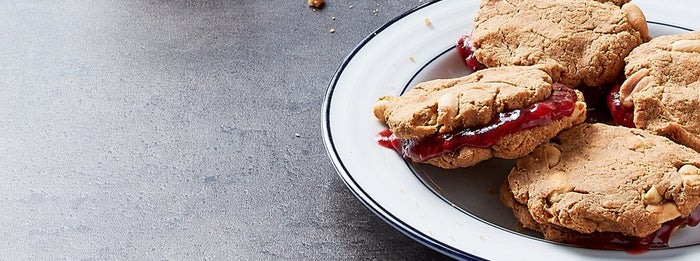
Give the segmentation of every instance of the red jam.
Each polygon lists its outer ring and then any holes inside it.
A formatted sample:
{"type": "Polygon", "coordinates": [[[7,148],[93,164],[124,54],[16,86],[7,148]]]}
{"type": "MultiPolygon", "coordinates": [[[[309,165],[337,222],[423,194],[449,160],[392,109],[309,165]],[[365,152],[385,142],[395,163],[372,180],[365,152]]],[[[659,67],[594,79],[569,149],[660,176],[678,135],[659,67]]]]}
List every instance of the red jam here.
{"type": "Polygon", "coordinates": [[[607,106],[609,109],[614,121],[618,125],[632,128],[636,128],[633,121],[634,115],[634,108],[628,108],[623,106],[620,99],[620,84],[616,84],[611,90],[606,99],[607,106]]]}
{"type": "Polygon", "coordinates": [[[578,234],[572,237],[572,242],[568,243],[581,247],[596,249],[617,250],[625,250],[631,253],[643,253],[649,249],[663,248],[668,247],[668,242],[675,229],[686,225],[694,227],[700,222],[700,207],[698,207],[686,217],[680,217],[662,224],[661,228],[655,232],[645,237],[641,237],[627,236],[620,233],[606,232],[598,232],[590,234],[578,234]]]}
{"type": "Polygon", "coordinates": [[[604,86],[592,87],[584,87],[579,89],[584,96],[587,106],[586,123],[612,123],[612,117],[606,103],[605,97],[609,94],[611,85],[602,85],[604,86]]]}
{"type": "Polygon", "coordinates": [[[473,72],[487,67],[480,63],[476,60],[475,54],[476,48],[472,44],[470,35],[465,35],[459,38],[458,38],[456,46],[459,54],[464,61],[468,68],[473,72]]]}
{"type": "Polygon", "coordinates": [[[404,140],[398,139],[388,130],[379,133],[376,138],[377,142],[382,146],[396,150],[399,154],[416,162],[423,162],[431,158],[448,153],[454,153],[464,146],[483,148],[488,148],[492,146],[503,137],[507,135],[545,125],[572,114],[577,100],[577,95],[573,90],[561,84],[554,84],[553,92],[549,99],[536,103],[525,108],[502,113],[496,116],[485,126],[474,129],[467,129],[451,133],[430,136],[422,139],[412,140],[404,140]]]}

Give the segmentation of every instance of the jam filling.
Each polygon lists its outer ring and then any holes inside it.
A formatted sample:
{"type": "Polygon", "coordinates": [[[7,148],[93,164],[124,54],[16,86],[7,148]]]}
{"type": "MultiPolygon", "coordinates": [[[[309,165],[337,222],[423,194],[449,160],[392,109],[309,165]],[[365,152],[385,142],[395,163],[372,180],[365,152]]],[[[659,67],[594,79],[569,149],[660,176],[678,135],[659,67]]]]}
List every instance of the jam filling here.
{"type": "Polygon", "coordinates": [[[604,123],[609,124],[613,123],[613,120],[606,102],[606,97],[610,94],[611,83],[610,85],[606,85],[594,87],[585,87],[577,89],[581,91],[584,96],[587,105],[587,109],[586,118],[585,122],[590,123],[604,123]]]}
{"type": "Polygon", "coordinates": [[[464,61],[466,65],[472,72],[486,68],[487,67],[476,60],[475,54],[476,48],[472,44],[470,35],[464,35],[457,39],[456,49],[459,54],[464,61]]]}
{"type": "Polygon", "coordinates": [[[626,250],[632,253],[643,253],[645,250],[669,247],[668,242],[672,234],[676,229],[687,225],[693,227],[700,223],[700,207],[698,207],[686,217],[679,217],[670,221],[663,223],[660,229],[653,233],[645,237],[641,237],[627,236],[620,233],[608,232],[598,232],[590,234],[583,234],[577,233],[571,239],[570,244],[582,247],[595,249],[618,250],[626,250]]]}
{"type": "Polygon", "coordinates": [[[444,134],[429,136],[425,138],[405,140],[399,139],[388,130],[382,131],[377,135],[376,140],[382,146],[396,150],[399,154],[416,162],[423,162],[434,157],[449,153],[454,153],[464,146],[483,148],[489,148],[504,136],[525,130],[546,125],[552,122],[571,115],[574,110],[577,100],[577,96],[574,90],[561,84],[554,84],[552,95],[547,99],[524,108],[498,114],[485,126],[478,128],[470,128],[455,132],[444,134]]]}
{"type": "Polygon", "coordinates": [[[620,99],[620,84],[616,84],[611,90],[606,99],[606,102],[614,121],[618,125],[632,128],[636,128],[633,121],[634,115],[634,108],[628,108],[623,106],[620,99]]]}

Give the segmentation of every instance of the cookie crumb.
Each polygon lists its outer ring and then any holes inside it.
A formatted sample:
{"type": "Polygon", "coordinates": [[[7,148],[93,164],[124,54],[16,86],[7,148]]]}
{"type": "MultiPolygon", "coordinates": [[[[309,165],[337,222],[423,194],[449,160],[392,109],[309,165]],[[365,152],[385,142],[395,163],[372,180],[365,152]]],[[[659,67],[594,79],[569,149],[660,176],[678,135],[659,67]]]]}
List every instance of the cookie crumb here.
{"type": "Polygon", "coordinates": [[[412,56],[410,56],[408,57],[411,62],[415,62],[415,58],[412,56]]]}
{"type": "Polygon", "coordinates": [[[324,4],[324,0],[308,0],[308,4],[310,7],[319,8],[324,4]]]}
{"type": "Polygon", "coordinates": [[[331,17],[332,20],[336,20],[336,17],[334,16],[331,17]]]}
{"type": "Polygon", "coordinates": [[[300,138],[301,136],[301,134],[299,133],[294,133],[294,135],[296,138],[300,138]]]}
{"type": "Polygon", "coordinates": [[[425,19],[424,17],[424,22],[427,26],[432,27],[432,23],[430,19],[426,17],[425,19]]]}
{"type": "Polygon", "coordinates": [[[330,28],[329,33],[335,33],[336,30],[334,28],[330,28]]]}

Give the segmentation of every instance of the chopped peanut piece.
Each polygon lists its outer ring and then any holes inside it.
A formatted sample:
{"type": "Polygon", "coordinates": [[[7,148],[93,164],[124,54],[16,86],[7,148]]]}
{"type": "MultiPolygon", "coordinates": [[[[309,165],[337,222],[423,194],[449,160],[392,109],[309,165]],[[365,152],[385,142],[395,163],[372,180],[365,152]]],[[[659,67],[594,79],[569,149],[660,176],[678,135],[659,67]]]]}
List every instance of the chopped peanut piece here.
{"type": "Polygon", "coordinates": [[[660,204],[663,199],[663,198],[658,191],[655,186],[653,186],[644,194],[643,198],[645,204],[649,205],[660,204]]]}
{"type": "Polygon", "coordinates": [[[548,201],[554,203],[561,201],[564,197],[564,192],[566,191],[561,190],[559,191],[553,191],[548,197],[548,201]]]}
{"type": "MultiPolygon", "coordinates": [[[[459,111],[459,99],[454,95],[449,93],[445,94],[439,98],[437,104],[438,118],[438,122],[441,123],[450,119],[451,118],[456,116],[459,111]]],[[[448,128],[441,128],[440,131],[442,133],[452,131],[452,129],[448,128]]]]}
{"type": "Polygon", "coordinates": [[[553,146],[545,146],[544,149],[545,155],[549,168],[551,168],[559,164],[561,157],[561,151],[557,148],[553,146]]]}
{"type": "Polygon", "coordinates": [[[678,40],[680,41],[673,42],[671,45],[671,50],[674,51],[689,52],[700,53],[700,40],[678,40]]]}
{"type": "Polygon", "coordinates": [[[683,175],[700,175],[700,168],[690,164],[686,164],[679,168],[678,172],[683,175]]]}
{"type": "Polygon", "coordinates": [[[630,23],[632,27],[639,31],[641,35],[643,40],[647,41],[651,39],[649,35],[649,31],[646,19],[641,9],[637,5],[629,3],[622,6],[622,11],[626,14],[627,18],[630,23]]]}
{"type": "Polygon", "coordinates": [[[696,166],[688,164],[687,164],[678,169],[678,173],[681,174],[685,185],[688,186],[700,186],[700,168],[696,167],[696,166]]]}
{"type": "Polygon", "coordinates": [[[661,205],[661,212],[658,217],[657,222],[660,224],[674,219],[680,216],[681,215],[675,203],[671,202],[668,202],[661,205]]]}
{"type": "Polygon", "coordinates": [[[634,106],[633,101],[631,97],[637,88],[642,79],[650,75],[650,70],[646,69],[641,69],[628,77],[628,79],[624,81],[620,88],[620,99],[622,102],[623,106],[630,108],[634,106]]]}

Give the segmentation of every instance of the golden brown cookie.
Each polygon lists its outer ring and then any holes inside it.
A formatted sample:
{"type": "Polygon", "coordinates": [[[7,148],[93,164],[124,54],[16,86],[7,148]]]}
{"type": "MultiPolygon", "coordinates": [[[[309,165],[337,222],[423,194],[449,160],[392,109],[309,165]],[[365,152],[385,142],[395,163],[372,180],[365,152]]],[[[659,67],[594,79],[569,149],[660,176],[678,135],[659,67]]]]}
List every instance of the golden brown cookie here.
{"type": "Polygon", "coordinates": [[[512,65],[525,65],[544,64],[555,81],[572,87],[585,86],[598,86],[613,81],[621,75],[624,67],[624,59],[631,50],[649,38],[646,21],[640,9],[635,4],[626,4],[621,7],[608,3],[602,3],[591,0],[519,0],[515,1],[495,0],[483,0],[477,15],[474,20],[474,27],[472,33],[472,45],[476,48],[475,56],[478,61],[488,67],[512,65]]]}
{"type": "Polygon", "coordinates": [[[449,79],[440,79],[419,83],[399,97],[391,96],[380,97],[374,106],[374,115],[380,120],[385,122],[393,133],[400,139],[413,139],[420,138],[438,133],[445,133],[458,129],[469,127],[485,125],[496,115],[501,112],[520,108],[548,98],[552,91],[552,80],[545,72],[535,67],[518,67],[512,66],[479,71],[464,77],[449,79]]]}
{"type": "Polygon", "coordinates": [[[700,32],[690,32],[686,34],[661,36],[634,49],[626,59],[625,73],[627,78],[620,88],[620,99],[623,106],[633,111],[633,122],[636,127],[650,130],[658,134],[666,136],[679,143],[700,151],[700,94],[700,32]]]}
{"type": "Polygon", "coordinates": [[[541,144],[529,155],[516,161],[516,165],[509,174],[506,185],[501,191],[501,198],[513,211],[517,218],[525,227],[542,232],[547,240],[571,243],[572,235],[610,232],[633,237],[644,237],[657,231],[666,222],[689,216],[700,203],[700,153],[644,130],[600,124],[580,124],[562,132],[549,143],[541,144]]]}
{"type": "MultiPolygon", "coordinates": [[[[436,80],[420,83],[399,97],[391,96],[381,97],[374,106],[374,116],[386,124],[395,139],[407,142],[420,142],[471,131],[472,138],[480,142],[489,140],[483,133],[504,117],[513,117],[512,112],[529,108],[535,104],[546,102],[566,96],[570,98],[570,110],[566,115],[550,120],[544,120],[539,124],[529,124],[526,128],[506,133],[487,145],[480,143],[457,147],[447,152],[424,157],[414,157],[399,151],[415,161],[428,163],[445,168],[454,168],[474,165],[479,162],[494,157],[513,159],[526,155],[539,144],[554,136],[561,130],[582,122],[585,118],[585,104],[581,93],[568,88],[554,87],[551,78],[543,71],[537,67],[529,66],[509,66],[482,70],[461,78],[436,80]]],[[[397,146],[400,151],[405,145],[397,146]]],[[[503,126],[513,126],[509,123],[503,126]]],[[[541,110],[549,108],[545,106],[541,110]]]]}

